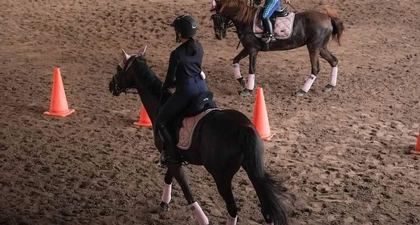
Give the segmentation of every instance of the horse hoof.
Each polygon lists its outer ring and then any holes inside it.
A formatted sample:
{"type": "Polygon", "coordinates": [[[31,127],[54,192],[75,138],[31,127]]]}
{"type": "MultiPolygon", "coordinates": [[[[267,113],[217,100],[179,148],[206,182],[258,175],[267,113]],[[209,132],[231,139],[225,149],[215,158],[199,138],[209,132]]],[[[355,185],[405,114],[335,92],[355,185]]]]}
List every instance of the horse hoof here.
{"type": "Polygon", "coordinates": [[[240,82],[240,84],[244,89],[246,85],[246,80],[244,79],[243,78],[240,82]]]}
{"type": "Polygon", "coordinates": [[[301,89],[300,89],[294,94],[298,97],[300,97],[305,96],[307,92],[306,92],[301,89]]]}
{"type": "Polygon", "coordinates": [[[246,88],[238,93],[242,96],[244,96],[242,97],[248,96],[252,94],[252,90],[246,89],[246,88]]]}
{"type": "Polygon", "coordinates": [[[240,84],[242,87],[243,88],[245,88],[246,84],[246,80],[243,78],[238,78],[237,80],[240,84]]]}
{"type": "Polygon", "coordinates": [[[336,87],[334,86],[333,86],[329,84],[324,87],[324,91],[327,92],[331,91],[336,87]]]}
{"type": "Polygon", "coordinates": [[[162,202],[161,202],[156,208],[152,210],[152,214],[153,213],[159,214],[165,212],[169,210],[169,204],[162,202]]]}

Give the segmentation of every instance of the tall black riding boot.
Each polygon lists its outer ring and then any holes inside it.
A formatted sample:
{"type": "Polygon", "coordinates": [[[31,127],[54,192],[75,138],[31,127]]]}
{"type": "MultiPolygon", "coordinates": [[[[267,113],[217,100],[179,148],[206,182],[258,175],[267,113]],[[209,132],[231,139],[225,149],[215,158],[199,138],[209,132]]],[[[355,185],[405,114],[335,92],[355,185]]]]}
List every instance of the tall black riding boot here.
{"type": "Polygon", "coordinates": [[[173,163],[181,163],[181,159],[180,156],[177,151],[173,141],[170,133],[165,125],[161,125],[160,127],[159,125],[159,132],[164,142],[164,154],[162,163],[164,164],[173,163]]]}
{"type": "Polygon", "coordinates": [[[267,34],[268,36],[265,40],[266,43],[268,43],[272,41],[275,41],[276,39],[274,35],[273,30],[272,24],[269,18],[265,19],[262,19],[263,24],[264,28],[264,30],[267,34]]]}

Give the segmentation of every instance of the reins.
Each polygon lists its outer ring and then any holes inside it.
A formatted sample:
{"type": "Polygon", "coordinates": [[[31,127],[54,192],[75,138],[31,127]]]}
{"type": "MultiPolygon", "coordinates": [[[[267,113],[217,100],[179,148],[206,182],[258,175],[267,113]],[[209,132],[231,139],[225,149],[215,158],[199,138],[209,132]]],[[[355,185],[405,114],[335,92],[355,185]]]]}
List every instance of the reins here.
{"type": "Polygon", "coordinates": [[[299,11],[292,5],[293,4],[288,3],[287,3],[295,12],[295,13],[299,11]]]}

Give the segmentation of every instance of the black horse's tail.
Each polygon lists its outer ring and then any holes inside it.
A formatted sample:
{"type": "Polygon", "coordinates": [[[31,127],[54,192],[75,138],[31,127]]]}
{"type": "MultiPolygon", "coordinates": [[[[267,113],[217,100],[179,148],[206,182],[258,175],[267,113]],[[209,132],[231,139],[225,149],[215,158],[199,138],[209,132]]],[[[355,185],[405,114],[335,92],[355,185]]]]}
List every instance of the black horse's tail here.
{"type": "Polygon", "coordinates": [[[243,132],[241,140],[246,140],[242,142],[242,149],[245,149],[244,154],[244,159],[242,165],[254,187],[261,204],[261,211],[265,220],[273,223],[276,225],[287,225],[288,221],[287,217],[288,211],[288,206],[287,202],[294,199],[294,196],[286,192],[287,189],[280,184],[273,180],[265,170],[264,167],[264,147],[263,142],[254,128],[248,127],[243,132]]]}
{"type": "Polygon", "coordinates": [[[339,18],[337,13],[334,9],[333,11],[328,5],[325,9],[327,14],[331,19],[332,25],[333,27],[332,38],[337,41],[339,45],[341,45],[340,41],[342,34],[343,33],[345,29],[343,21],[339,18]]]}

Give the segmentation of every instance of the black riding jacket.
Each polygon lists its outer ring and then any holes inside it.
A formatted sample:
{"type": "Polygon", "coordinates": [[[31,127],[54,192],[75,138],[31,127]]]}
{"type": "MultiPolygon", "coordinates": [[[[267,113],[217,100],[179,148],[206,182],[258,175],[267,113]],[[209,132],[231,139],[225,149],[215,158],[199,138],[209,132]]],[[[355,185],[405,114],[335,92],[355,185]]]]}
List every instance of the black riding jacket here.
{"type": "Polygon", "coordinates": [[[184,43],[171,52],[166,78],[164,83],[164,87],[167,88],[174,85],[178,88],[181,85],[186,83],[189,79],[200,75],[203,56],[203,49],[202,45],[198,42],[196,42],[197,46],[197,51],[195,55],[188,55],[188,44],[189,40],[184,43]]]}

